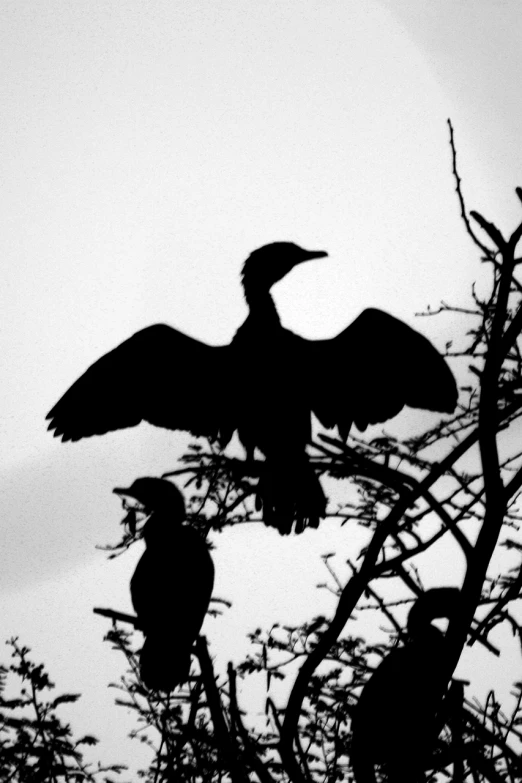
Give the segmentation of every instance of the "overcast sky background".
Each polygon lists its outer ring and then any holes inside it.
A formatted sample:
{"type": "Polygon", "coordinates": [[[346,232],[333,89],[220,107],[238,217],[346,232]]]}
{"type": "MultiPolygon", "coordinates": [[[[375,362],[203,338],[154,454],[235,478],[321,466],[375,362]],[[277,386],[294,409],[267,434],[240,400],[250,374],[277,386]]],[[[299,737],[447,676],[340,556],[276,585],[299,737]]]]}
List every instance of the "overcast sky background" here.
{"type": "MultiPolygon", "coordinates": [[[[96,732],[108,744],[102,757],[123,762],[139,755],[124,738],[131,725],[105,685],[121,673],[121,660],[100,641],[108,624],[91,614],[95,604],[131,610],[128,585],[139,550],[110,563],[94,546],[118,539],[121,512],[111,487],[173,468],[184,437],[146,426],[63,446],[46,432],[45,413],[89,364],[140,328],[163,321],[212,344],[228,343],[247,313],[237,274],[251,249],[278,239],[328,251],[330,258],[298,268],[273,291],[285,326],[311,338],[334,336],[366,306],[378,306],[422,329],[440,347],[454,335],[444,317],[415,321],[414,313],[442,300],[465,305],[472,280],[482,272],[463,228],[454,192],[446,117],[453,118],[466,202],[508,232],[521,218],[513,187],[522,185],[520,7],[516,0],[438,0],[262,2],[71,2],[3,0],[0,9],[2,204],[2,257],[5,270],[1,296],[2,498],[3,553],[0,575],[3,609],[2,638],[16,634],[46,663],[60,690],[83,691],[82,707],[72,710],[76,730],[96,732]]],[[[318,555],[342,545],[342,557],[353,556],[360,540],[354,531],[323,522],[321,529],[287,541],[269,530],[233,530],[216,538],[217,595],[235,600],[233,609],[206,629],[221,662],[232,656],[238,639],[258,625],[303,620],[314,601],[318,611],[331,612],[334,604],[314,587],[324,576],[318,555]]],[[[132,382],[140,382],[139,367],[131,367],[132,382]]]]}

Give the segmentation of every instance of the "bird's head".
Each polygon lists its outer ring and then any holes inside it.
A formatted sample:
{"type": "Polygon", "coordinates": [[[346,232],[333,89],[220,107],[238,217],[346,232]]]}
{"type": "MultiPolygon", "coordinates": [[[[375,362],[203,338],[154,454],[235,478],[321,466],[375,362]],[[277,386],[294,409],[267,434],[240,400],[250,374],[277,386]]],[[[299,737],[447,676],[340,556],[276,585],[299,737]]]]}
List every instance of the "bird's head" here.
{"type": "Polygon", "coordinates": [[[441,587],[427,590],[416,600],[408,616],[407,627],[410,638],[414,639],[422,637],[438,630],[431,624],[434,619],[445,618],[452,619],[459,610],[461,603],[461,591],[455,587],[441,587]]]}
{"type": "Polygon", "coordinates": [[[135,480],[129,488],[116,488],[112,491],[120,496],[128,513],[123,523],[128,525],[133,536],[136,532],[137,516],[148,516],[155,512],[168,514],[173,521],[181,523],[185,517],[185,506],[182,494],[173,483],[165,479],[150,477],[144,477],[135,480]]]}
{"type": "Polygon", "coordinates": [[[306,250],[291,242],[275,242],[264,246],[252,252],[245,262],[242,271],[242,278],[245,289],[269,290],[272,286],[286,275],[297,265],[309,260],[326,257],[327,253],[323,251],[312,251],[306,250]]]}

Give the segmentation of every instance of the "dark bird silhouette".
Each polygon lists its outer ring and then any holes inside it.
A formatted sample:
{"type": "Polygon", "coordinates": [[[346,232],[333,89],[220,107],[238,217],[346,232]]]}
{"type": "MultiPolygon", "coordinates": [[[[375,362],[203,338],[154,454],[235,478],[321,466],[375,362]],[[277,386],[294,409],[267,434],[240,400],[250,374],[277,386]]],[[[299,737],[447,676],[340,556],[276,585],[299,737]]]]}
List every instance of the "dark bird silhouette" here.
{"type": "Polygon", "coordinates": [[[430,754],[444,723],[444,700],[440,698],[445,689],[436,674],[440,671],[445,647],[445,636],[431,621],[436,618],[451,618],[458,609],[461,594],[457,588],[436,588],[427,591],[417,599],[408,616],[407,630],[408,636],[405,644],[396,647],[384,658],[365,685],[353,714],[352,727],[351,757],[356,783],[375,783],[374,764],[385,764],[388,780],[392,783],[417,783],[424,780],[423,771],[429,764],[430,754]]]}
{"type": "Polygon", "coordinates": [[[63,396],[48,414],[50,430],[67,442],[139,424],[143,420],[157,426],[216,439],[225,447],[235,431],[250,457],[257,447],[267,459],[257,488],[265,523],[277,527],[281,533],[301,532],[307,524],[315,528],[325,514],[326,498],[305,451],[311,436],[311,411],[327,429],[337,426],[342,439],[346,438],[353,422],[359,430],[394,417],[405,406],[443,412],[453,412],[457,399],[456,382],[444,359],[427,339],[390,315],[375,309],[367,309],[334,339],[310,341],[283,328],[270,293],[271,287],[300,263],[328,255],[323,251],[307,251],[289,242],[276,242],[254,251],[243,265],[242,282],[250,313],[228,346],[209,346],[161,323],[141,330],[93,364],[63,396]],[[128,377],[130,367],[139,371],[139,383],[128,377]]]}
{"type": "Polygon", "coordinates": [[[123,522],[128,524],[132,533],[136,532],[136,519],[139,514],[150,515],[142,529],[146,548],[138,563],[130,584],[132,602],[145,638],[140,655],[140,674],[142,680],[150,690],[170,691],[188,678],[192,647],[199,633],[210,602],[214,579],[214,565],[205,542],[194,529],[182,523],[185,518],[185,508],[182,495],[173,484],[164,479],[146,477],[135,480],[129,488],[116,488],[112,491],[125,498],[133,498],[141,505],[130,509],[123,522]]]}

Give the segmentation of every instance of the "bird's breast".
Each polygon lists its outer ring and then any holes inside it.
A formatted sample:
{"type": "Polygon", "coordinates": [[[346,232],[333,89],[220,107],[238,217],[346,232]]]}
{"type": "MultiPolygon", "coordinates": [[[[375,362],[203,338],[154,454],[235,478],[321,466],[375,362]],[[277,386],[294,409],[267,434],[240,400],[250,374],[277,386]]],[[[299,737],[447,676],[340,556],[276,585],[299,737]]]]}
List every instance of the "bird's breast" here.
{"type": "Polygon", "coordinates": [[[307,369],[304,365],[300,338],[281,327],[262,330],[253,324],[245,323],[234,339],[232,346],[240,387],[236,396],[235,418],[239,437],[246,449],[259,448],[265,453],[274,449],[277,443],[283,448],[287,445],[301,450],[310,438],[310,404],[307,393],[307,369]]]}

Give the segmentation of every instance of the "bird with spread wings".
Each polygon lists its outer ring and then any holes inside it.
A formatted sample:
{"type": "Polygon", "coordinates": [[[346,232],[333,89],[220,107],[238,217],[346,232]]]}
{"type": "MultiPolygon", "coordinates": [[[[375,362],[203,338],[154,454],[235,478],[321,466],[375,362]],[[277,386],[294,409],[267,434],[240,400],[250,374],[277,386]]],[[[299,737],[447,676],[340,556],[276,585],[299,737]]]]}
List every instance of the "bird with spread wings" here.
{"type": "Polygon", "coordinates": [[[241,280],[250,313],[228,346],[210,346],[164,324],[148,326],[93,363],[48,413],[49,428],[64,441],[73,441],[138,425],[141,421],[172,430],[183,430],[218,441],[224,447],[236,431],[249,456],[258,448],[266,458],[258,489],[265,524],[274,526],[283,534],[302,531],[306,526],[317,527],[326,510],[326,497],[305,450],[311,438],[311,412],[326,429],[336,427],[344,440],[353,424],[360,430],[395,417],[404,406],[449,413],[454,410],[457,400],[456,382],[444,358],[424,336],[390,315],[375,308],[366,309],[335,338],[324,340],[307,340],[283,327],[269,290],[298,264],[327,256],[325,251],[309,251],[289,242],[276,242],[257,249],[245,261],[241,280]],[[129,384],[128,366],[139,367],[143,383],[129,384]],[[327,371],[335,367],[336,384],[326,381],[327,371]],[[209,383],[195,382],[203,375],[209,383]]]}

